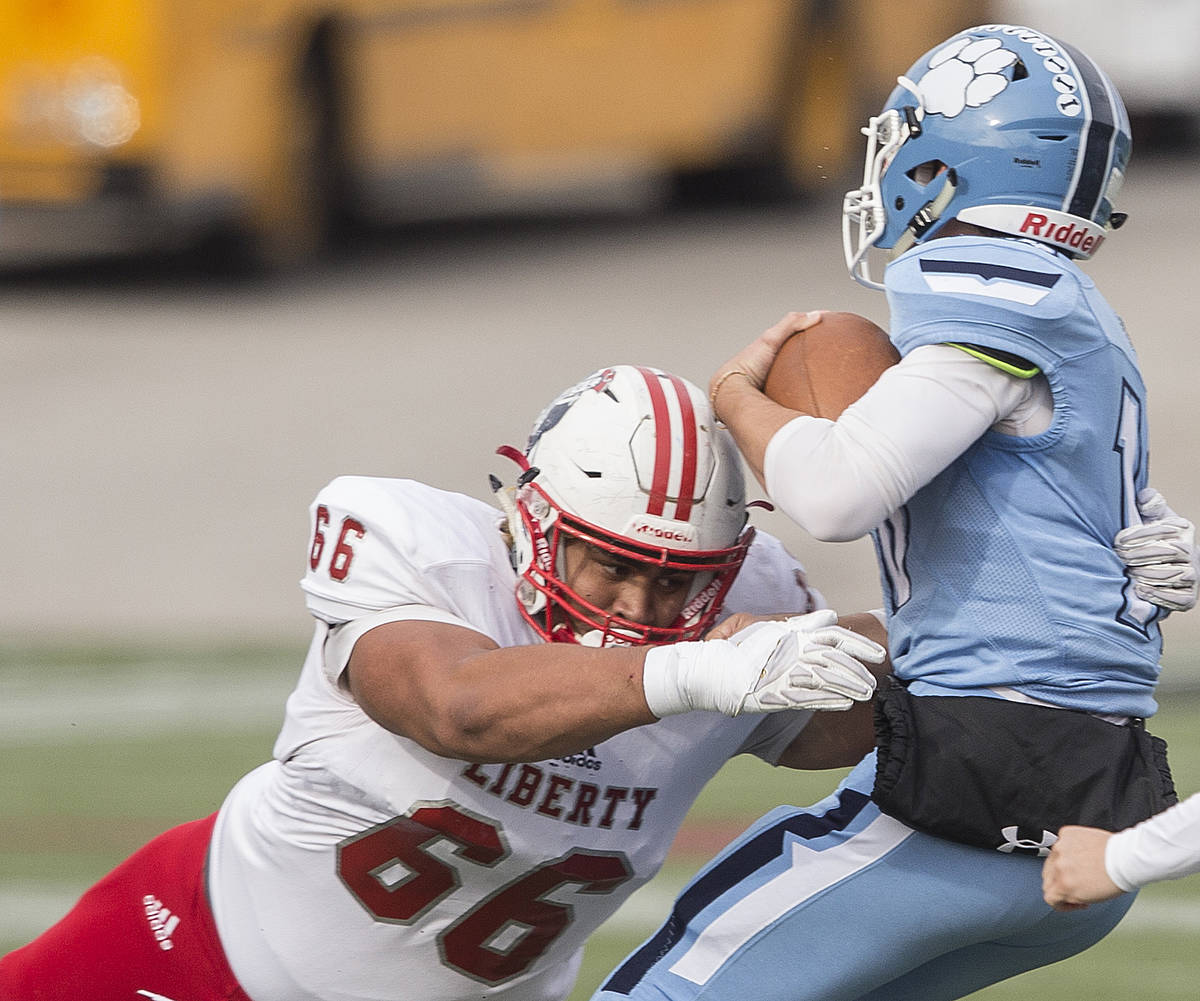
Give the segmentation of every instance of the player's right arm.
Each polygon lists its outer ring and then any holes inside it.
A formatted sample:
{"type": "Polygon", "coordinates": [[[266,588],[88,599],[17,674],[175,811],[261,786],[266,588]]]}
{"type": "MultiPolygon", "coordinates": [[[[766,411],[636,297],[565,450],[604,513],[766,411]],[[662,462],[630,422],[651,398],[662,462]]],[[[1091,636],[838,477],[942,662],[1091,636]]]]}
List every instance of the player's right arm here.
{"type": "Polygon", "coordinates": [[[728,428],[753,474],[765,488],[764,457],[768,444],[775,433],[800,414],[768,398],[763,391],[769,372],[777,354],[790,337],[820,322],[820,311],[810,312],[790,312],[716,370],[709,383],[709,395],[714,413],[728,428]]]}
{"type": "Polygon", "coordinates": [[[431,621],[403,620],[374,627],[356,641],[344,674],[344,683],[362,710],[387,730],[414,740],[427,749],[443,756],[472,761],[536,761],[572,753],[627,729],[655,722],[643,692],[644,648],[594,649],[564,644],[541,644],[502,648],[486,636],[463,626],[431,621]]]}
{"type": "Polygon", "coordinates": [[[622,731],[674,714],[695,710],[760,714],[789,708],[840,709],[871,695],[873,679],[856,657],[881,660],[884,652],[832,623],[832,612],[801,616],[730,639],[663,646],[594,648],[568,643],[533,643],[516,606],[511,565],[496,525],[497,514],[468,499],[407,482],[348,477],[333,481],[312,505],[313,532],[304,587],[311,612],[331,625],[323,650],[326,679],[380,725],[442,756],[481,762],[536,761],[576,752],[622,731]]]}
{"type": "Polygon", "coordinates": [[[474,501],[409,481],[340,476],[320,491],[310,510],[312,537],[303,587],[310,612],[331,625],[323,650],[326,680],[386,729],[443,756],[476,761],[533,761],[573,752],[624,729],[655,721],[642,691],[645,651],[632,648],[605,651],[559,644],[530,644],[511,592],[511,571],[495,513],[474,501]]]}
{"type": "Polygon", "coordinates": [[[356,642],[343,674],[350,693],[369,716],[382,726],[444,756],[480,762],[531,761],[563,756],[664,716],[696,710],[732,715],[803,709],[845,710],[873,695],[874,679],[862,663],[882,661],[884,648],[838,625],[833,611],[824,610],[779,621],[761,622],[729,638],[651,647],[590,648],[564,642],[502,648],[476,631],[447,623],[407,619],[370,628],[356,642]]]}

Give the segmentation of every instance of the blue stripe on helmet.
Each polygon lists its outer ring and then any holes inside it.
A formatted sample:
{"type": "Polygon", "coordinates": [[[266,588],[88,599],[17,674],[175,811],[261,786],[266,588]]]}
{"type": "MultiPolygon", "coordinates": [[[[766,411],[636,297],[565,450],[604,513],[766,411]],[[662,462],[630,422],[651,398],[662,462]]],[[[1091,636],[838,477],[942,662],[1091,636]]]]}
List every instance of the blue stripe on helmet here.
{"type": "Polygon", "coordinates": [[[1073,189],[1068,191],[1068,200],[1064,206],[1066,212],[1094,221],[1105,191],[1111,168],[1119,116],[1116,109],[1110,84],[1094,62],[1080,50],[1054,39],[1073,62],[1086,99],[1084,112],[1088,117],[1081,134],[1080,158],[1073,189]]]}

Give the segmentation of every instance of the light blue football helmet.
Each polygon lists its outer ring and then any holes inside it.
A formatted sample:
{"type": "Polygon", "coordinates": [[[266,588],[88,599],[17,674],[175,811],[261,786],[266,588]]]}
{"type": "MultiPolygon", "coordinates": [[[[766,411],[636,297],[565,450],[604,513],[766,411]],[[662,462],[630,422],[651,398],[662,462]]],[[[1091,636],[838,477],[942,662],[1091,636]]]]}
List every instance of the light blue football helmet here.
{"type": "Polygon", "coordinates": [[[1113,211],[1112,201],[1120,187],[1132,147],[1126,108],[1111,81],[1089,57],[1071,46],[1027,27],[990,23],[962,31],[921,57],[898,81],[882,112],[863,129],[868,141],[863,186],[846,194],[843,207],[843,238],[847,265],[853,278],[872,289],[884,287],[869,276],[868,252],[872,247],[890,250],[891,259],[933,236],[952,218],[1010,235],[1044,242],[1078,259],[1088,259],[1125,216],[1113,211]]]}

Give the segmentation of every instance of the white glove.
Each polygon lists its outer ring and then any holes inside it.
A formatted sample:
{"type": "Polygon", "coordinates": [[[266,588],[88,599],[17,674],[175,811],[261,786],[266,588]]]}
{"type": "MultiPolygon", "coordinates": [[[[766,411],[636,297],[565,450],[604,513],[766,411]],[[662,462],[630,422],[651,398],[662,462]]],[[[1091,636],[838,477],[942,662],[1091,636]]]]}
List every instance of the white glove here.
{"type": "Polygon", "coordinates": [[[647,653],[643,671],[644,694],[651,710],[657,718],[694,710],[712,710],[734,717],[742,713],[767,713],[786,709],[843,710],[872,696],[876,680],[861,662],[880,663],[887,656],[884,648],[865,637],[837,625],[837,614],[832,610],[823,610],[781,621],[759,621],[725,640],[687,642],[653,648],[647,653]]]}
{"type": "Polygon", "coordinates": [[[1186,611],[1195,606],[1200,595],[1200,555],[1195,544],[1195,530],[1193,524],[1170,509],[1162,495],[1151,487],[1139,492],[1137,502],[1143,523],[1123,529],[1114,538],[1114,550],[1126,566],[1126,572],[1134,584],[1135,593],[1144,600],[1173,611],[1186,611]]]}

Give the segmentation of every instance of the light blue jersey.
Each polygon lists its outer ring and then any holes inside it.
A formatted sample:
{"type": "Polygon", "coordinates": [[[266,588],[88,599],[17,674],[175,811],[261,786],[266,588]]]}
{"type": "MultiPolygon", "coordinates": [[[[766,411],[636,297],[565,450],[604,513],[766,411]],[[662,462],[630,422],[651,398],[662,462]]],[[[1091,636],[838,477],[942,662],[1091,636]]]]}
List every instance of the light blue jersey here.
{"type": "MultiPolygon", "coordinates": [[[[898,257],[885,272],[895,342],[902,355],[926,343],[972,345],[1013,368],[1037,367],[1048,379],[1055,406],[1050,428],[1031,438],[987,432],[875,533],[889,614],[889,642],[893,663],[914,694],[993,694],[988,689],[1005,686],[1058,705],[1117,715],[1149,716],[1161,645],[1156,608],[1137,599],[1110,544],[1119,529],[1139,518],[1134,497],[1147,481],[1145,390],[1121,322],[1078,268],[1058,254],[1018,240],[940,238],[898,257]]],[[[874,753],[856,767],[832,796],[806,809],[784,806],[762,818],[687,885],[661,929],[613,971],[594,1001],[945,1001],[1079,952],[1106,935],[1133,902],[1130,894],[1079,911],[1055,912],[1041,898],[1041,861],[1025,854],[1046,847],[1011,827],[995,850],[961,845],[916,831],[882,812],[871,798],[876,766],[874,753]]]]}
{"type": "Polygon", "coordinates": [[[892,262],[885,274],[894,341],[902,356],[921,345],[944,343],[974,345],[1030,361],[1048,378],[1054,401],[1053,424],[1042,434],[1021,438],[991,430],[916,495],[875,534],[888,609],[891,654],[898,676],[913,681],[912,693],[972,694],[985,687],[1008,686],[1053,704],[1090,711],[1139,717],[1152,716],[1161,642],[1157,619],[1163,610],[1136,597],[1110,542],[1120,529],[1139,520],[1134,497],[1147,481],[1146,393],[1132,347],[1121,322],[1090,281],[1071,261],[1047,248],[1023,241],[961,236],[921,245],[892,262]]]}

